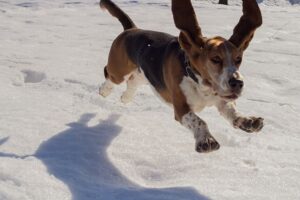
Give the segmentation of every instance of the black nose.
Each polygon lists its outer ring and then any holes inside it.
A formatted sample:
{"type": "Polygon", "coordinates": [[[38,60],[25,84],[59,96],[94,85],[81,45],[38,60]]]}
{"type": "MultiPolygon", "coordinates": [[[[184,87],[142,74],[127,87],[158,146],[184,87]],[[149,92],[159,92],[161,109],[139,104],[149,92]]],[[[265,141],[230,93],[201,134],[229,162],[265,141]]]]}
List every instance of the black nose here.
{"type": "Polygon", "coordinates": [[[230,88],[234,90],[234,91],[238,91],[241,90],[244,84],[245,83],[241,80],[237,79],[233,77],[231,78],[230,78],[228,83],[229,83],[230,88]]]}

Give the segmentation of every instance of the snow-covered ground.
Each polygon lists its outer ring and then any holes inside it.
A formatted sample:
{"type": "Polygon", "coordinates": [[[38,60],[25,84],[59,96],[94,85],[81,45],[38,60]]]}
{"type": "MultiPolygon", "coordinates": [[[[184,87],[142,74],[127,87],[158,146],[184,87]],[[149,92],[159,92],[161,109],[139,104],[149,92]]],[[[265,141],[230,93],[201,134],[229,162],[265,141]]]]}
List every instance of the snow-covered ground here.
{"type": "MultiPolygon", "coordinates": [[[[260,0],[264,22],[245,54],[242,69],[246,79],[246,89],[243,96],[238,100],[238,107],[243,113],[265,117],[265,128],[258,134],[248,134],[232,128],[212,107],[199,114],[207,121],[212,133],[222,146],[218,151],[207,154],[199,154],[194,151],[194,137],[173,119],[173,111],[158,99],[147,85],[140,88],[133,103],[124,106],[119,100],[125,85],[117,87],[112,95],[105,100],[97,94],[99,85],[104,81],[103,68],[106,63],[111,41],[123,30],[118,21],[99,9],[98,2],[90,0],[56,0],[52,1],[30,0],[0,0],[0,7],[0,165],[0,200],[7,200],[154,200],[245,199],[300,199],[300,77],[300,6],[291,4],[284,0],[260,0]]],[[[144,0],[138,1],[123,1],[116,1],[134,20],[139,27],[166,32],[177,35],[178,31],[173,24],[169,0],[157,1],[144,0]]],[[[242,12],[237,0],[229,1],[231,6],[221,6],[212,1],[193,1],[203,32],[208,36],[220,35],[229,37],[242,12]]],[[[297,4],[297,0],[289,1],[297,4]]]]}

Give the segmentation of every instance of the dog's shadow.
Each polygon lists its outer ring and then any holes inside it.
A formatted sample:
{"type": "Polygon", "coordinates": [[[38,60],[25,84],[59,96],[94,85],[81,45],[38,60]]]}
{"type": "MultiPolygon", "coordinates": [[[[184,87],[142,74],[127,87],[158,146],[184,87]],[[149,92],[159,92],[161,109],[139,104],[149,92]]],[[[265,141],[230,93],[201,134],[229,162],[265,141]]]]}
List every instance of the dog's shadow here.
{"type": "Polygon", "coordinates": [[[115,137],[120,133],[122,128],[115,123],[120,116],[112,115],[95,126],[90,127],[86,124],[95,116],[92,114],[83,114],[78,122],[68,124],[70,128],[58,134],[41,144],[34,155],[46,165],[48,172],[63,182],[69,187],[73,200],[180,200],[203,200],[208,198],[200,194],[194,189],[190,187],[158,188],[147,188],[137,185],[126,178],[109,160],[106,153],[107,148],[115,137]]]}

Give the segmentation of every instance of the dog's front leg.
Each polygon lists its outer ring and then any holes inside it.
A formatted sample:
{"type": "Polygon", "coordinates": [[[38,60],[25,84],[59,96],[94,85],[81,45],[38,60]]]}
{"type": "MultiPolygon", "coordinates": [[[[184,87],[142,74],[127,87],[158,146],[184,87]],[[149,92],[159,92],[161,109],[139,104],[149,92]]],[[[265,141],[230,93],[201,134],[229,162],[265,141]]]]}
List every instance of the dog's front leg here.
{"type": "Polygon", "coordinates": [[[263,118],[259,117],[255,117],[251,116],[252,117],[246,117],[240,114],[237,110],[235,104],[235,102],[228,102],[222,101],[218,103],[217,107],[220,113],[232,124],[234,128],[238,128],[249,133],[256,132],[260,131],[263,127],[263,118]]]}
{"type": "Polygon", "coordinates": [[[195,148],[197,152],[210,152],[216,150],[220,148],[220,145],[210,133],[210,132],[205,121],[200,118],[192,111],[187,103],[186,104],[185,97],[181,94],[177,94],[176,99],[174,102],[175,118],[178,121],[185,127],[191,131],[194,135],[196,142],[195,148]]]}
{"type": "Polygon", "coordinates": [[[193,132],[196,142],[196,144],[195,148],[197,152],[210,152],[216,150],[220,148],[220,145],[210,133],[206,123],[193,112],[191,111],[182,116],[181,123],[181,124],[193,132]]]}

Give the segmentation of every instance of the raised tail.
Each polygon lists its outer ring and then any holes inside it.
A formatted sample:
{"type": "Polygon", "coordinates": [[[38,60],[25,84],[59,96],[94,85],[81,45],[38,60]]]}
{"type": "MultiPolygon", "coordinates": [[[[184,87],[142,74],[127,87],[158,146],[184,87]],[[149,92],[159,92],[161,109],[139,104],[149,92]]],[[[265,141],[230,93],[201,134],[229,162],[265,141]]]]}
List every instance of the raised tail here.
{"type": "Polygon", "coordinates": [[[127,14],[123,11],[114,3],[110,0],[100,0],[100,7],[104,9],[105,7],[108,10],[110,14],[118,19],[121,23],[124,29],[125,30],[133,28],[137,27],[136,26],[127,14]]]}

